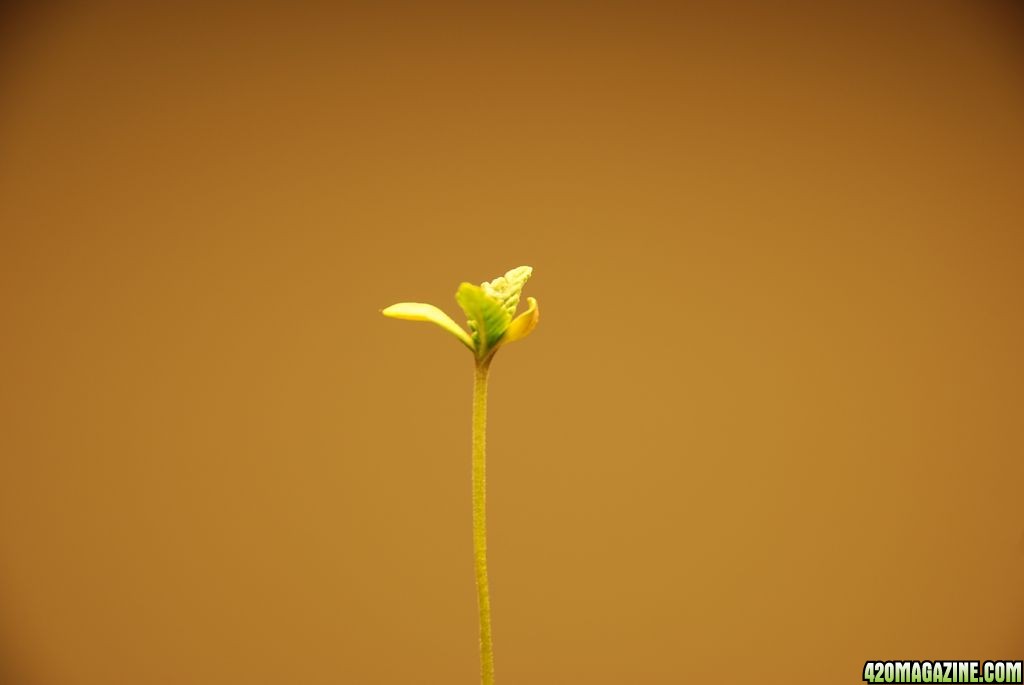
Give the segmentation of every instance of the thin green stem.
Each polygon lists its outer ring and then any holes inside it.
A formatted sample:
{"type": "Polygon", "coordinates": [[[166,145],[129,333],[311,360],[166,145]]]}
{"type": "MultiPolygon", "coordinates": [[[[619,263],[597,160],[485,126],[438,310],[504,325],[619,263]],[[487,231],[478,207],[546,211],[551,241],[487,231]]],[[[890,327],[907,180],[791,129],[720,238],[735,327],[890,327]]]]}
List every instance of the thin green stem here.
{"type": "Polygon", "coordinates": [[[481,673],[482,685],[494,685],[494,665],[489,586],[487,564],[486,493],[486,433],[487,387],[490,358],[477,362],[475,374],[472,431],[472,501],[474,554],[479,616],[481,673]]]}

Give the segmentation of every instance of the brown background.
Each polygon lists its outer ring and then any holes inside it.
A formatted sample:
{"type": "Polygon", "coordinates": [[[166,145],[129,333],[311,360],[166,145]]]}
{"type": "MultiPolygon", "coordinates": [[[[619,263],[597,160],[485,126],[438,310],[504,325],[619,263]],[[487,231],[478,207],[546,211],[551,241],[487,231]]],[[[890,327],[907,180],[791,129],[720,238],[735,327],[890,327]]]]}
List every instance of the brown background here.
{"type": "Polygon", "coordinates": [[[1021,658],[1024,653],[1024,522],[1019,491],[1024,469],[1024,199],[1024,22],[1009,2],[505,4],[501,7],[427,3],[346,5],[74,4],[6,10],[0,89],[0,682],[21,685],[477,683],[478,673],[469,514],[470,355],[436,328],[381,318],[378,309],[402,299],[436,303],[455,315],[454,288],[530,263],[543,320],[533,337],[500,353],[492,374],[490,476],[491,556],[499,682],[506,684],[744,682],[858,683],[865,659],[1021,658]]]}

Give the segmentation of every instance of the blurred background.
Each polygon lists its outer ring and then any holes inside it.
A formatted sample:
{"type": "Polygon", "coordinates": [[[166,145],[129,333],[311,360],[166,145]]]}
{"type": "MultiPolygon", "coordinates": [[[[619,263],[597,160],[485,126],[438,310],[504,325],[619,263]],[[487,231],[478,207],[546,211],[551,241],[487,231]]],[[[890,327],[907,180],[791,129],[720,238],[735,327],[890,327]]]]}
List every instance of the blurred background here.
{"type": "Polygon", "coordinates": [[[543,318],[533,337],[501,351],[492,370],[489,445],[490,554],[498,682],[513,683],[860,682],[864,660],[1021,658],[1024,653],[1024,389],[1024,13],[1010,1],[603,3],[25,3],[4,9],[0,74],[0,679],[5,685],[478,683],[477,627],[470,530],[471,355],[436,327],[384,319],[378,310],[400,300],[431,302],[457,316],[454,289],[528,263],[543,318]]]}

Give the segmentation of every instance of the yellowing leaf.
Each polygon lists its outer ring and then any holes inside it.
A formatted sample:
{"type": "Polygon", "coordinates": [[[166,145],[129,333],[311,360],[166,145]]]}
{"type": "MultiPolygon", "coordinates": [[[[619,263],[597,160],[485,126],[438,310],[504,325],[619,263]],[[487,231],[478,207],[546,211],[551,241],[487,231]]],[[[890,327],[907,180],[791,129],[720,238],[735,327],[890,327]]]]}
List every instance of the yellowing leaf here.
{"type": "Polygon", "coordinates": [[[531,333],[537,325],[539,321],[539,311],[537,300],[532,297],[527,297],[528,308],[511,322],[506,332],[502,342],[512,342],[523,339],[531,333]]]}
{"type": "Polygon", "coordinates": [[[382,310],[382,314],[391,318],[432,322],[455,336],[474,353],[479,364],[488,362],[498,347],[506,342],[520,340],[532,332],[539,320],[539,311],[535,298],[528,298],[528,309],[519,316],[515,316],[523,287],[532,275],[532,267],[520,266],[491,281],[476,285],[464,282],[459,287],[455,297],[467,318],[469,332],[465,330],[440,309],[430,304],[406,302],[396,304],[382,310]]]}
{"type": "Polygon", "coordinates": [[[386,316],[391,318],[418,321],[425,321],[434,323],[455,336],[471,350],[475,349],[473,341],[468,333],[444,312],[435,306],[429,304],[408,302],[395,304],[384,309],[381,313],[386,316]]]}
{"type": "Polygon", "coordinates": [[[510,323],[511,317],[500,301],[486,294],[483,287],[464,282],[460,286],[456,294],[456,300],[467,316],[469,326],[472,332],[478,358],[483,358],[499,341],[510,323]]]}

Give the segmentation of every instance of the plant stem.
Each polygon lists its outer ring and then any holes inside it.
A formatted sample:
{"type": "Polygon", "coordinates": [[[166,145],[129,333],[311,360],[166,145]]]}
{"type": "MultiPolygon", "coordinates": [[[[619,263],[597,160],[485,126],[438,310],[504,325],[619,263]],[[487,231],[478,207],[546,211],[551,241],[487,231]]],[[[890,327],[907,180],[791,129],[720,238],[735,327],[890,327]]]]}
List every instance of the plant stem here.
{"type": "Polygon", "coordinates": [[[472,494],[473,536],[480,633],[480,652],[482,685],[494,685],[494,666],[489,586],[487,564],[486,501],[486,431],[487,387],[490,358],[477,362],[475,374],[472,428],[472,494]]]}

